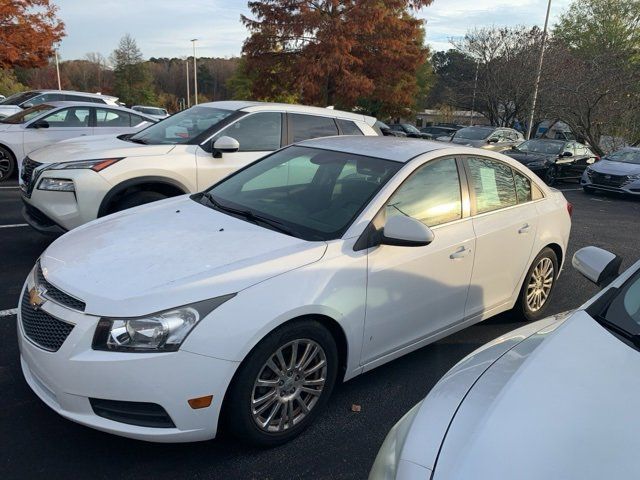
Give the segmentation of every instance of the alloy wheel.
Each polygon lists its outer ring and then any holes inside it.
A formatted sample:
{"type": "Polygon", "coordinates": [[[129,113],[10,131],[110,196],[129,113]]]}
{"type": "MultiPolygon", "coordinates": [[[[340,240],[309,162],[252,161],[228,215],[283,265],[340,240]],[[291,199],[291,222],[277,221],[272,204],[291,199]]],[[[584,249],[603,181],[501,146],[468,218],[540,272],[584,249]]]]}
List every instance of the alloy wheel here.
{"type": "Polygon", "coordinates": [[[4,151],[0,149],[0,180],[6,178],[10,173],[12,169],[12,160],[4,151]]]}
{"type": "Polygon", "coordinates": [[[534,269],[531,275],[527,286],[526,297],[527,306],[532,312],[536,312],[544,306],[551,292],[555,278],[554,264],[550,258],[542,257],[534,269]]]}
{"type": "Polygon", "coordinates": [[[327,358],[324,350],[318,343],[309,339],[298,339],[281,346],[264,364],[254,383],[251,396],[251,412],[253,420],[260,430],[270,433],[284,432],[299,424],[317,404],[323,392],[327,378],[327,358]]]}

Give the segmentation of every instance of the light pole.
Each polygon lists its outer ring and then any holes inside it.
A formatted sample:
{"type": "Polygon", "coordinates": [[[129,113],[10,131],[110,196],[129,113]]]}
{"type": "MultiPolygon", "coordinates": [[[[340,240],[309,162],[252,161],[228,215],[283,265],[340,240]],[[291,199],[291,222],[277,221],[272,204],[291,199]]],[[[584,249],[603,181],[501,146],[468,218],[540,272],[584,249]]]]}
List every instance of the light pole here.
{"type": "Polygon", "coordinates": [[[196,50],[196,46],[195,42],[199,39],[192,39],[191,41],[193,45],[193,53],[194,75],[194,105],[198,105],[198,93],[197,72],[197,65],[196,50]]]}
{"type": "Polygon", "coordinates": [[[538,66],[534,88],[532,103],[529,121],[527,127],[527,133],[526,138],[530,140],[532,129],[537,99],[541,74],[546,43],[548,22],[550,13],[551,4],[551,0],[548,0],[548,2],[545,20],[543,32],[538,66]]]}
{"type": "Polygon", "coordinates": [[[54,50],[55,59],[56,69],[57,76],[58,90],[62,90],[61,87],[61,83],[59,66],[58,55],[58,47],[55,47],[54,50]]]}
{"type": "Polygon", "coordinates": [[[187,92],[186,99],[186,108],[190,108],[190,91],[189,70],[189,63],[188,56],[185,61],[186,73],[186,88],[187,92]]]}

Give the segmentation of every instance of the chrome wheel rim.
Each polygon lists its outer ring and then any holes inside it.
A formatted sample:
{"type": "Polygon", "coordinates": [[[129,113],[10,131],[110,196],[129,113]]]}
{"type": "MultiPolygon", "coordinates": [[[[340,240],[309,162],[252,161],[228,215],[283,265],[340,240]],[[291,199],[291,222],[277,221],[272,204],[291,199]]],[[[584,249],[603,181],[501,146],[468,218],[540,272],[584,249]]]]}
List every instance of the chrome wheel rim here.
{"type": "Polygon", "coordinates": [[[546,257],[541,259],[535,267],[531,275],[527,286],[526,299],[528,308],[533,312],[540,310],[545,304],[551,292],[555,278],[554,273],[554,266],[552,260],[546,257]]]}
{"type": "Polygon", "coordinates": [[[279,348],[262,367],[254,383],[251,398],[251,413],[254,421],[260,430],[271,433],[283,432],[292,428],[304,420],[318,403],[325,386],[327,374],[327,364],[326,355],[322,347],[311,339],[297,339],[279,348]]]}

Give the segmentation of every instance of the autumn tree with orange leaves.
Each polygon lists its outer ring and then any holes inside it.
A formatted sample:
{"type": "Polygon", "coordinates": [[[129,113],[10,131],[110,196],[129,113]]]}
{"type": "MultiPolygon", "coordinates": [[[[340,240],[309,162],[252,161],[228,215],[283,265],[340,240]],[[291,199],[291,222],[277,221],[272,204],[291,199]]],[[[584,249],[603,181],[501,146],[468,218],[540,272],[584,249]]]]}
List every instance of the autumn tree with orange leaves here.
{"type": "Polygon", "coordinates": [[[406,115],[412,109],[418,89],[418,72],[425,62],[428,52],[423,42],[424,32],[422,21],[412,15],[412,11],[431,4],[432,0],[264,0],[248,2],[254,18],[242,17],[243,22],[252,33],[243,46],[245,75],[251,79],[251,94],[256,99],[292,98],[303,103],[324,106],[332,105],[345,110],[358,106],[379,117],[406,115]]]}
{"type": "Polygon", "coordinates": [[[64,35],[64,25],[57,17],[57,7],[48,0],[0,0],[0,69],[6,69],[16,67],[36,67],[45,65],[53,53],[53,45],[61,40],[64,35]]]}

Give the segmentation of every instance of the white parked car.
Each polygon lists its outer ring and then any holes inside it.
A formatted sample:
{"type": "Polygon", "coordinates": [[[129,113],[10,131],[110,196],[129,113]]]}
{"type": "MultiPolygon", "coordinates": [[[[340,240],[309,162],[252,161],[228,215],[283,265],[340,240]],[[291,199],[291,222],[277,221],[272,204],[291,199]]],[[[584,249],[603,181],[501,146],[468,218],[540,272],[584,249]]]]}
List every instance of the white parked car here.
{"type": "Polygon", "coordinates": [[[519,163],[497,153],[427,141],[385,137],[334,137],[307,141],[283,149],[236,172],[204,192],[137,207],[84,225],[59,238],[44,252],[25,282],[18,314],[18,332],[23,373],[29,385],[46,404],[66,418],[107,432],[160,443],[212,439],[223,421],[243,440],[264,445],[280,444],[299,434],[318,414],[338,380],[347,380],[493,315],[514,308],[530,320],[542,315],[565,257],[570,228],[569,205],[561,193],[547,187],[519,163]]]}
{"type": "Polygon", "coordinates": [[[166,109],[158,107],[148,106],[136,105],[131,107],[131,109],[142,113],[149,116],[156,118],[157,120],[161,120],[170,116],[166,109]]]}
{"type": "Polygon", "coordinates": [[[24,109],[44,103],[62,101],[86,102],[118,106],[118,98],[106,95],[83,92],[59,90],[32,90],[14,94],[0,101],[0,116],[7,117],[19,112],[24,109]]]}
{"type": "Polygon", "coordinates": [[[132,136],[104,136],[54,145],[31,154],[25,161],[20,180],[25,206],[23,213],[26,221],[38,230],[59,232],[71,229],[96,218],[131,207],[185,193],[202,191],[230,173],[285,145],[307,139],[335,135],[378,135],[372,128],[376,118],[330,109],[295,105],[237,101],[201,104],[172,116],[132,136]]]}
{"type": "Polygon", "coordinates": [[[76,137],[106,134],[116,135],[126,133],[134,133],[157,122],[155,118],[117,106],[100,106],[93,103],[79,102],[50,102],[29,108],[4,119],[0,119],[0,181],[9,178],[15,169],[20,167],[25,156],[35,150],[60,141],[76,137]]]}
{"type": "Polygon", "coordinates": [[[637,434],[640,424],[635,402],[640,394],[640,360],[640,261],[616,279],[621,258],[595,247],[587,247],[574,254],[573,265],[590,280],[604,287],[615,279],[606,289],[575,311],[536,322],[498,338],[466,357],[444,376],[424,400],[401,419],[388,435],[378,455],[370,475],[370,480],[459,479],[516,479],[520,480],[565,479],[595,480],[640,478],[640,466],[635,460],[637,434]]]}

